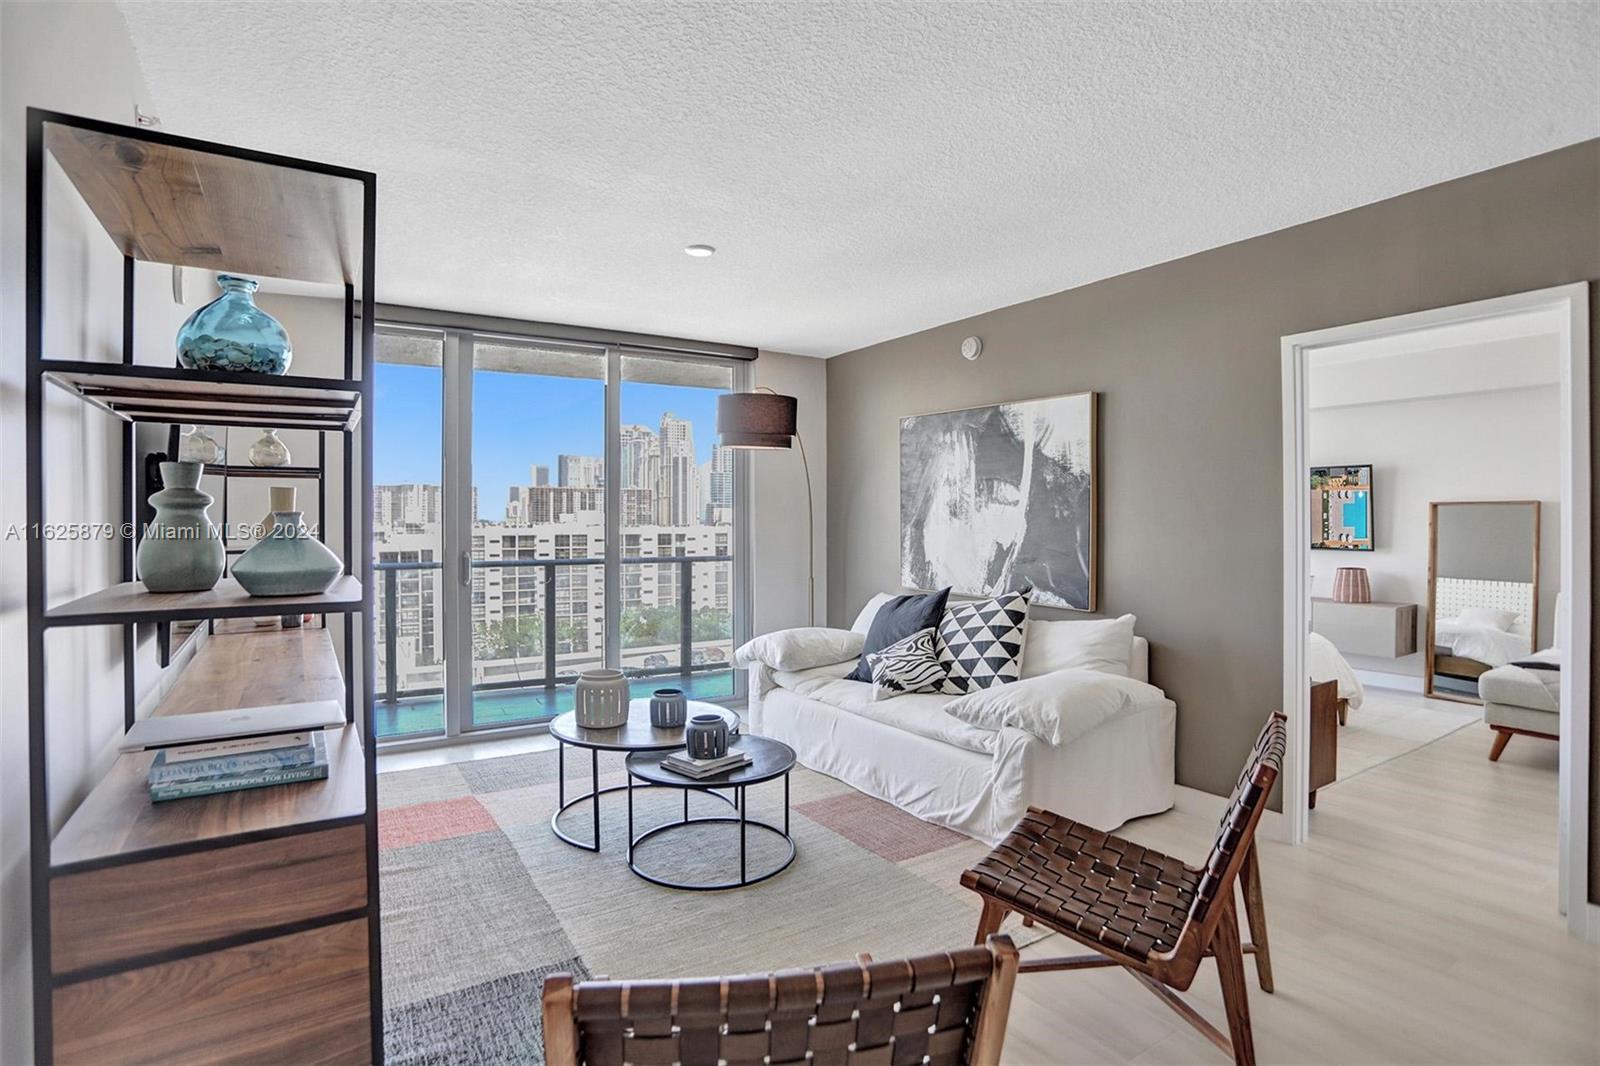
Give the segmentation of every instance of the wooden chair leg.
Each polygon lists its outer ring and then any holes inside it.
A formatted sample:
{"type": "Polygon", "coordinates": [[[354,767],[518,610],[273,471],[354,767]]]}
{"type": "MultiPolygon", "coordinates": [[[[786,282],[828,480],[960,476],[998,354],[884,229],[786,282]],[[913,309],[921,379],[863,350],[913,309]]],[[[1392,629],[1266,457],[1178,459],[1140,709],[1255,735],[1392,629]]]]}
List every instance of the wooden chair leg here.
{"type": "Polygon", "coordinates": [[[1212,946],[1216,960],[1236,1066],[1254,1066],[1255,1059],[1248,1002],[1248,992],[1235,905],[1230,893],[1213,939],[1212,946]]]}
{"type": "Polygon", "coordinates": [[[1259,985],[1264,992],[1271,994],[1274,990],[1270,957],[1268,933],[1264,910],[1264,900],[1259,868],[1256,843],[1253,839],[1245,854],[1241,872],[1241,881],[1244,893],[1246,915],[1257,968],[1259,985]]]}
{"type": "Polygon", "coordinates": [[[985,945],[988,936],[998,932],[1008,909],[1001,904],[984,897],[982,906],[982,910],[974,943],[979,946],[985,945]]]}
{"type": "Polygon", "coordinates": [[[1510,740],[1512,733],[1496,729],[1495,736],[1489,755],[1489,761],[1498,761],[1510,740]]]}

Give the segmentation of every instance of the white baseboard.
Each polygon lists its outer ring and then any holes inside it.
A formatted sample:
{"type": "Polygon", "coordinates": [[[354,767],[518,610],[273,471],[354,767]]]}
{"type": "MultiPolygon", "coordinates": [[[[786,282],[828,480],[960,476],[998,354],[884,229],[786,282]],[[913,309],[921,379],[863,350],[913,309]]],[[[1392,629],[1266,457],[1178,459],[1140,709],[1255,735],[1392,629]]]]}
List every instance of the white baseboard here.
{"type": "Polygon", "coordinates": [[[1356,669],[1355,673],[1364,686],[1368,686],[1422,695],[1424,691],[1424,678],[1414,675],[1404,675],[1356,669]]]}
{"type": "MultiPolygon", "coordinates": [[[[1175,799],[1174,810],[1211,824],[1219,823],[1227,807],[1229,798],[1186,786],[1178,785],[1175,789],[1175,799]]],[[[1283,841],[1288,839],[1288,822],[1282,813],[1268,809],[1263,813],[1258,828],[1264,839],[1283,841]]]]}

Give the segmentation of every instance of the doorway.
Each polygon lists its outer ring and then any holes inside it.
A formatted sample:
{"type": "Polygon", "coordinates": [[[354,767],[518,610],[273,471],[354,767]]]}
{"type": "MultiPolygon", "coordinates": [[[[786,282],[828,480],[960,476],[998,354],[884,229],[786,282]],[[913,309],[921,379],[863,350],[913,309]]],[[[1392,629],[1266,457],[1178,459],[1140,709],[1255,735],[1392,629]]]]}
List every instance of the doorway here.
{"type": "MultiPolygon", "coordinates": [[[[1283,406],[1284,704],[1289,716],[1284,798],[1285,834],[1291,843],[1302,843],[1314,829],[1309,791],[1313,778],[1313,701],[1309,638],[1313,624],[1312,567],[1313,519],[1308,479],[1314,462],[1310,449],[1310,382],[1318,356],[1360,345],[1379,347],[1401,343],[1426,331],[1475,328],[1527,316],[1544,316],[1554,334],[1554,374],[1559,392],[1557,438],[1559,465],[1556,528],[1560,596],[1553,585],[1546,600],[1554,647],[1562,649],[1557,717],[1560,735],[1558,765],[1559,905],[1574,936],[1600,940],[1600,908],[1588,902],[1591,581],[1590,530],[1590,432],[1588,284],[1570,285],[1289,336],[1282,339],[1283,406]]],[[[1353,505],[1358,525],[1369,522],[1383,500],[1376,491],[1353,505]]],[[[1434,637],[1433,617],[1425,612],[1418,627],[1420,642],[1434,637]]],[[[1318,525],[1317,533],[1332,528],[1349,540],[1351,525],[1318,525]]],[[[1347,492],[1352,486],[1341,481],[1334,489],[1347,492]]],[[[1537,625],[1534,613],[1523,624],[1537,625]]]]}

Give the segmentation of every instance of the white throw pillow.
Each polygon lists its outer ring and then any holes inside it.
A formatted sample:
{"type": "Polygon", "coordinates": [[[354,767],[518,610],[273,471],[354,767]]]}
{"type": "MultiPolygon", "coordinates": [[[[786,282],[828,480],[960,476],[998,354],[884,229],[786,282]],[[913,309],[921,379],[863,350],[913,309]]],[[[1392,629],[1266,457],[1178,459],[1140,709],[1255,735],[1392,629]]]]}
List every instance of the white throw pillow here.
{"type": "Polygon", "coordinates": [[[1460,612],[1459,621],[1464,624],[1487,626],[1500,631],[1509,631],[1516,618],[1516,613],[1512,611],[1483,607],[1466,607],[1460,612]]]}
{"type": "Polygon", "coordinates": [[[935,630],[929,626],[877,652],[867,654],[873,685],[873,700],[882,700],[906,693],[938,692],[947,676],[935,650],[935,630]]]}
{"type": "Polygon", "coordinates": [[[1024,679],[1038,677],[1064,669],[1081,668],[1126,677],[1131,677],[1136,617],[1130,613],[1114,619],[1069,620],[1049,620],[1030,618],[1027,624],[1021,674],[1024,679]]]}
{"type": "Polygon", "coordinates": [[[821,627],[804,627],[779,631],[754,638],[736,651],[734,661],[736,666],[745,667],[759,663],[774,670],[797,671],[854,660],[859,657],[865,640],[863,635],[852,630],[843,630],[821,627]]]}
{"type": "Polygon", "coordinates": [[[871,625],[882,605],[894,597],[887,593],[877,593],[862,608],[851,627],[852,631],[859,633],[864,637],[870,632],[871,625]]]}
{"type": "Polygon", "coordinates": [[[1071,669],[975,691],[946,703],[945,712],[970,725],[995,731],[1008,727],[1024,731],[1055,747],[1069,743],[1130,706],[1136,686],[1147,688],[1141,682],[1087,669],[1071,669]]]}

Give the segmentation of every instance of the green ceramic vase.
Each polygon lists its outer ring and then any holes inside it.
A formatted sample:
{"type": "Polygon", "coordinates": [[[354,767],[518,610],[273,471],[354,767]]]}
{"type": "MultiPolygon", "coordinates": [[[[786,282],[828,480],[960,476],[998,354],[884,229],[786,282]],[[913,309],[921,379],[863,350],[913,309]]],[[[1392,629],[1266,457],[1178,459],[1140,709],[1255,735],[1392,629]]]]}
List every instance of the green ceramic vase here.
{"type": "Polygon", "coordinates": [[[209,590],[215,586],[223,573],[225,550],[219,533],[206,513],[214,498],[198,488],[203,466],[201,462],[160,462],[159,467],[164,487],[148,498],[156,513],[137,549],[138,575],[148,591],[165,593],[209,590]]]}
{"type": "Polygon", "coordinates": [[[316,594],[326,591],[342,573],[343,566],[338,557],[308,530],[299,511],[275,511],[273,515],[275,526],[264,538],[240,557],[232,566],[232,575],[249,595],[266,597],[316,594]]]}

